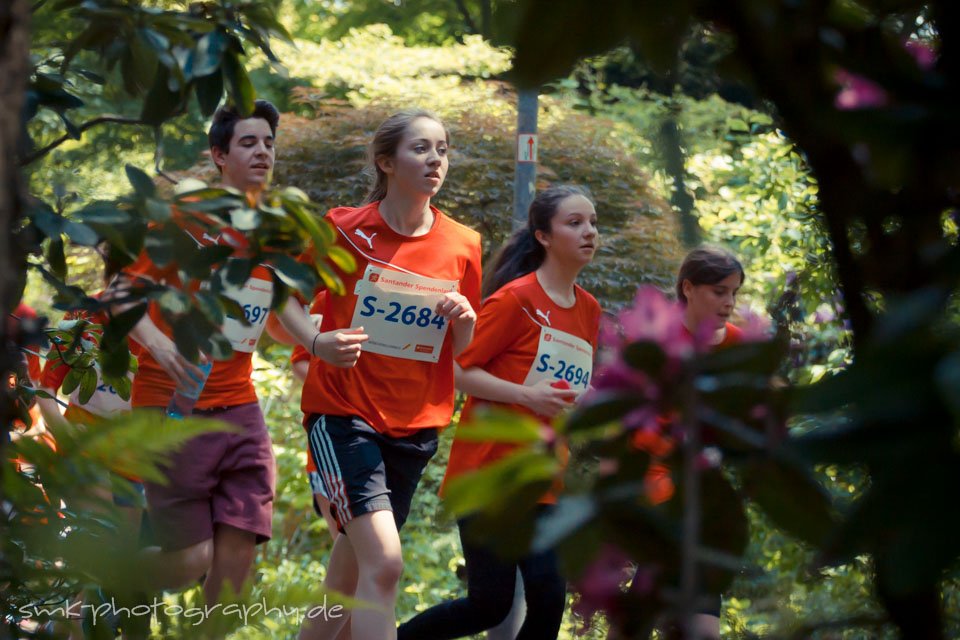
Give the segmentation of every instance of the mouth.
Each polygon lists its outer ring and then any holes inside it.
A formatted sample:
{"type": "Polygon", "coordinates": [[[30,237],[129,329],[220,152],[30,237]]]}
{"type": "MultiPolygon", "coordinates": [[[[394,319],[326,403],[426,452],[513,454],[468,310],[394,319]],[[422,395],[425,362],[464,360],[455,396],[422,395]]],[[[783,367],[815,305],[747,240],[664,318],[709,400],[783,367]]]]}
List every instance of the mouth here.
{"type": "Polygon", "coordinates": [[[584,249],[595,250],[596,246],[592,244],[584,244],[579,248],[584,249]]]}
{"type": "Polygon", "coordinates": [[[441,178],[440,174],[436,171],[431,172],[427,173],[425,177],[432,179],[440,180],[441,178]]]}
{"type": "Polygon", "coordinates": [[[264,163],[258,163],[250,166],[253,169],[259,169],[263,170],[268,171],[270,170],[270,166],[268,164],[264,163]]]}

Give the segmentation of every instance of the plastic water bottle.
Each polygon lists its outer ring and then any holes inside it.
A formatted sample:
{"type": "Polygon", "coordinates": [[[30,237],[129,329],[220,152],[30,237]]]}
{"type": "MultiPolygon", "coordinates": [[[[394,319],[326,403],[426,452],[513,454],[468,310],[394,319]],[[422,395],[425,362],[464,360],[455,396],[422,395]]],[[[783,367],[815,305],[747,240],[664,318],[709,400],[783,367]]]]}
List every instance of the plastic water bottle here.
{"type": "Polygon", "coordinates": [[[208,359],[196,365],[201,371],[202,375],[198,377],[192,374],[189,376],[197,383],[191,387],[178,387],[175,391],[166,410],[166,414],[171,417],[177,419],[181,419],[185,416],[191,416],[194,407],[198,400],[207,379],[213,367],[213,361],[208,359]]]}

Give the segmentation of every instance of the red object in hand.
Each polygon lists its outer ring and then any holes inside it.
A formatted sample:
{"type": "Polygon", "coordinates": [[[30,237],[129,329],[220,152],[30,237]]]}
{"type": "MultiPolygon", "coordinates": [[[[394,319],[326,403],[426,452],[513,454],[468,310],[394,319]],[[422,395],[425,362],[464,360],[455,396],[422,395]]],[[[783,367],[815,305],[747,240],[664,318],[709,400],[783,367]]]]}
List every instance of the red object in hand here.
{"type": "MultiPolygon", "coordinates": [[[[550,384],[551,387],[560,390],[570,390],[571,388],[570,384],[564,380],[558,380],[550,384]]],[[[575,400],[575,398],[570,398],[566,401],[569,403],[573,403],[575,400]]]]}

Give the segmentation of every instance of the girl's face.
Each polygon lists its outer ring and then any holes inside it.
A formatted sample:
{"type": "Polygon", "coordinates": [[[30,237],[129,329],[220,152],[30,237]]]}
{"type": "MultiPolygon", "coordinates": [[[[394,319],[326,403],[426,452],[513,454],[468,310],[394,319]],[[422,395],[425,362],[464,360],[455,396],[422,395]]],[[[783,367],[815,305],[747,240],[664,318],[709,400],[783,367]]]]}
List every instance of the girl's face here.
{"type": "Polygon", "coordinates": [[[591,261],[599,243],[599,233],[597,227],[597,215],[593,203],[584,196],[577,194],[569,196],[560,202],[550,222],[551,230],[549,234],[538,231],[536,233],[537,240],[545,247],[547,254],[561,261],[586,265],[591,261]]]}
{"type": "Polygon", "coordinates": [[[446,132],[440,123],[428,117],[419,117],[410,122],[393,157],[381,157],[378,161],[380,168],[388,177],[388,188],[397,189],[415,195],[431,197],[437,194],[443,184],[449,165],[446,132]]]}
{"type": "Polygon", "coordinates": [[[687,301],[685,312],[685,318],[690,329],[695,330],[705,324],[713,331],[722,328],[729,319],[734,309],[737,294],[741,285],[741,276],[740,272],[735,272],[715,284],[694,284],[689,280],[683,280],[682,289],[687,301]]]}

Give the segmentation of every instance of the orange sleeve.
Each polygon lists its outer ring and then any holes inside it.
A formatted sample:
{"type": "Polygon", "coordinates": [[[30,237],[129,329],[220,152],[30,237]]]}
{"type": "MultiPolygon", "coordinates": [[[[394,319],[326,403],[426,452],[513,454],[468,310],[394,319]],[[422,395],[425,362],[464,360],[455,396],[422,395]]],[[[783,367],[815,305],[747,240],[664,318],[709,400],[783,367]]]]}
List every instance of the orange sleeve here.
{"type": "Polygon", "coordinates": [[[473,248],[473,255],[468,259],[460,287],[461,294],[465,296],[475,310],[479,310],[481,306],[482,255],[480,242],[477,242],[473,248]]]}
{"type": "Polygon", "coordinates": [[[294,348],[291,355],[290,361],[293,363],[310,359],[310,354],[307,353],[306,349],[302,346],[298,344],[294,348]]]}
{"type": "Polygon", "coordinates": [[[500,295],[495,294],[487,299],[479,312],[473,339],[470,344],[455,360],[464,369],[472,367],[483,367],[496,357],[505,351],[507,337],[516,334],[517,322],[523,322],[523,311],[513,295],[506,293],[500,295]]]}

